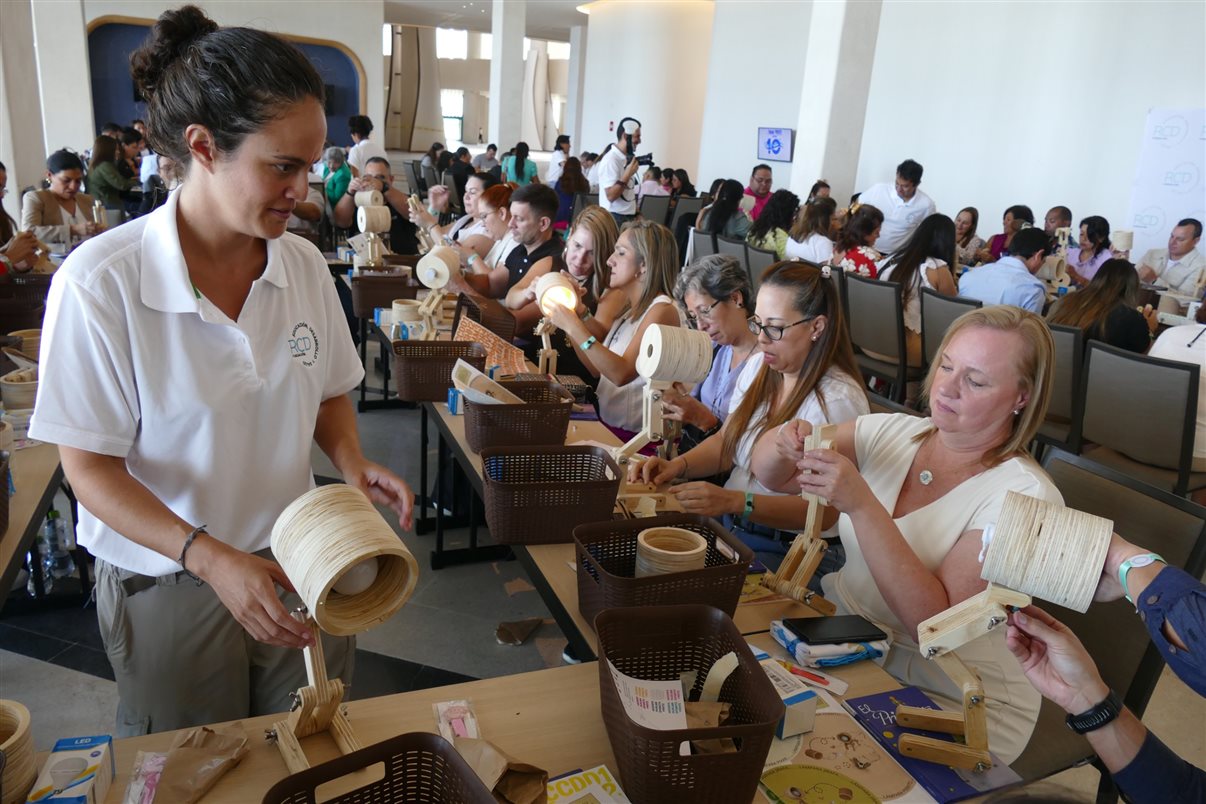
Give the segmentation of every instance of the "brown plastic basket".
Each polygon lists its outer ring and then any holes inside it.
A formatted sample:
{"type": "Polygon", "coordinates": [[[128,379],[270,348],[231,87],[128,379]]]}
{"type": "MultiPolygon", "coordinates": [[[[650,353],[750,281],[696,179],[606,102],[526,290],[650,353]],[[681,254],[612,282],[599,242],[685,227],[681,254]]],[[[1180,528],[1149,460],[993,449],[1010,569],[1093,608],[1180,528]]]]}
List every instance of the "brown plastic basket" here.
{"type": "Polygon", "coordinates": [[[461,293],[457,299],[452,325],[452,332],[456,333],[460,321],[463,316],[475,321],[504,340],[510,342],[514,336],[516,328],[516,321],[513,314],[498,301],[480,296],[461,293]]]}
{"type": "Polygon", "coordinates": [[[784,714],[783,703],[731,619],[717,608],[699,605],[612,609],[600,613],[595,622],[599,645],[599,665],[602,714],[625,793],[634,802],[691,802],[695,804],[725,804],[753,801],[778,721],[784,714]],[[617,693],[608,665],[631,677],[646,680],[678,679],[681,672],[697,671],[697,679],[689,698],[697,698],[710,666],[732,650],[740,662],[721,689],[719,700],[732,704],[728,722],[720,727],[656,730],[637,725],[627,715],[617,693]],[[682,742],[724,738],[736,740],[736,752],[679,756],[682,742]]]}
{"type": "Polygon", "coordinates": [[[34,299],[9,297],[0,299],[0,332],[11,332],[15,330],[31,330],[40,329],[42,325],[46,307],[44,302],[34,299]]]}
{"type": "Polygon", "coordinates": [[[430,802],[434,804],[495,804],[493,795],[450,743],[438,735],[421,732],[400,735],[289,776],[272,786],[262,799],[263,804],[316,804],[318,787],[380,763],[384,765],[383,777],[348,792],[322,800],[331,804],[409,804],[413,802],[430,802]]]}
{"type": "Polygon", "coordinates": [[[398,398],[404,401],[417,402],[429,401],[434,402],[445,401],[452,383],[451,374],[458,359],[463,359],[480,371],[484,371],[487,354],[486,349],[478,343],[463,341],[393,341],[393,357],[392,366],[398,398]]]}
{"type": "Polygon", "coordinates": [[[10,503],[9,498],[9,472],[11,465],[11,456],[9,451],[0,449],[0,482],[4,483],[0,493],[0,535],[6,533],[8,528],[10,503]]]}
{"type": "Polygon", "coordinates": [[[712,606],[733,617],[743,584],[754,556],[753,551],[714,520],[705,516],[682,513],[630,520],[617,520],[582,525],[574,529],[577,559],[578,609],[591,624],[601,611],[612,608],[682,604],[702,604],[712,606]],[[639,578],[634,577],[638,533],[652,527],[678,527],[698,533],[709,542],[703,569],[639,578]]]}
{"type": "Polygon", "coordinates": [[[573,396],[559,385],[546,381],[531,382],[501,382],[502,386],[524,400],[525,404],[479,404],[465,399],[465,432],[468,445],[473,452],[479,453],[484,449],[495,447],[536,445],[564,445],[573,405],[573,396]]]}
{"type": "Polygon", "coordinates": [[[34,303],[42,303],[46,301],[54,274],[13,274],[11,277],[12,298],[25,300],[34,303]]]}
{"type": "Polygon", "coordinates": [[[593,446],[494,447],[482,451],[485,514],[490,531],[496,541],[502,544],[541,544],[570,542],[578,524],[610,520],[619,488],[620,469],[607,450],[593,446]]]}
{"type": "Polygon", "coordinates": [[[359,318],[372,319],[376,308],[390,308],[395,299],[415,299],[419,285],[412,281],[411,276],[376,276],[360,274],[351,277],[351,286],[353,314],[359,318]]]}

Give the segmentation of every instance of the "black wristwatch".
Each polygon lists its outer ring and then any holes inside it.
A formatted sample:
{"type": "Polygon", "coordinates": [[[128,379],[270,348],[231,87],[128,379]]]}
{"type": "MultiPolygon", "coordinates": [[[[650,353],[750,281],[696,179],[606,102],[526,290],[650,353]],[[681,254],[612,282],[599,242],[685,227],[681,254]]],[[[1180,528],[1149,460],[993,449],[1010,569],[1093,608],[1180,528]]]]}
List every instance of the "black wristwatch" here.
{"type": "Polygon", "coordinates": [[[1086,712],[1076,715],[1067,715],[1066,720],[1067,726],[1076,733],[1082,735],[1100,728],[1115,720],[1121,712],[1123,707],[1122,701],[1116,692],[1111,689],[1104,700],[1086,712]]]}

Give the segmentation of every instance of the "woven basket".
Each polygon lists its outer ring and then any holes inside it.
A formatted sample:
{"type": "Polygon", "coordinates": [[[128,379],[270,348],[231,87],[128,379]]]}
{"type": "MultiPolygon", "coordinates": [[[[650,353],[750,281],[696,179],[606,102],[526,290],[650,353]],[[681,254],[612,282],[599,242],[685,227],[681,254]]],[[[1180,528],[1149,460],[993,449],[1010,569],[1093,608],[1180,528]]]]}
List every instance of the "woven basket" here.
{"type": "Polygon", "coordinates": [[[412,402],[432,401],[437,402],[447,400],[448,389],[452,386],[451,372],[458,359],[464,359],[480,371],[484,371],[487,354],[485,347],[473,342],[457,341],[394,341],[392,369],[399,399],[412,402]]]}
{"type": "Polygon", "coordinates": [[[633,802],[690,802],[694,804],[728,804],[753,800],[778,721],[785,711],[782,701],[730,618],[718,609],[700,605],[613,609],[600,613],[595,622],[598,639],[602,715],[625,793],[633,802]],[[679,673],[697,671],[697,680],[690,697],[697,698],[711,664],[731,651],[737,654],[739,664],[722,688],[719,699],[732,705],[728,724],[710,728],[656,730],[637,725],[626,715],[609,669],[609,662],[627,676],[647,680],[679,679],[679,673]],[[680,746],[685,740],[736,739],[740,746],[736,752],[680,756],[680,746]]]}
{"type": "Polygon", "coordinates": [[[34,303],[44,303],[48,295],[51,282],[53,278],[53,274],[11,274],[11,298],[34,303]]]}
{"type": "Polygon", "coordinates": [[[495,447],[535,445],[564,445],[567,433],[574,399],[563,387],[551,382],[501,382],[502,386],[524,400],[526,404],[481,404],[465,400],[465,432],[468,445],[473,452],[479,453],[484,449],[495,447]]]}
{"type": "Polygon", "coordinates": [[[618,520],[582,525],[574,529],[577,563],[578,607],[586,621],[592,623],[600,611],[615,608],[682,604],[700,604],[712,606],[733,617],[744,581],[754,556],[752,550],[711,518],[690,514],[669,514],[632,520],[618,520]],[[639,578],[634,577],[638,535],[641,531],[655,527],[682,528],[700,534],[709,543],[703,569],[639,578]]]}
{"type": "Polygon", "coordinates": [[[357,318],[372,319],[376,308],[390,308],[394,299],[415,299],[418,288],[422,286],[414,282],[410,276],[382,276],[354,275],[351,279],[351,285],[353,313],[357,318]]]}
{"type": "Polygon", "coordinates": [[[384,764],[384,777],[342,795],[322,799],[329,804],[409,804],[413,802],[429,802],[441,804],[494,804],[494,797],[452,745],[438,735],[420,732],[404,734],[334,759],[287,777],[270,788],[262,800],[264,804],[315,804],[319,786],[378,764],[384,764]]]}
{"type": "Polygon", "coordinates": [[[6,450],[0,450],[0,482],[3,482],[3,489],[0,495],[0,534],[6,533],[8,528],[10,503],[8,491],[9,485],[9,474],[11,466],[11,453],[6,450]]]}
{"type": "Polygon", "coordinates": [[[516,321],[512,313],[497,301],[479,296],[462,293],[458,296],[453,316],[452,331],[455,335],[462,315],[476,322],[508,343],[513,339],[516,328],[516,321]]]}
{"type": "Polygon", "coordinates": [[[35,402],[38,384],[38,369],[18,369],[0,377],[0,398],[3,402],[5,409],[10,411],[33,408],[35,402]]]}
{"type": "Polygon", "coordinates": [[[620,469],[608,451],[598,447],[584,446],[533,447],[494,448],[482,450],[485,516],[492,536],[500,544],[533,544],[564,543],[572,541],[574,528],[582,524],[610,520],[620,484],[620,469]]]}

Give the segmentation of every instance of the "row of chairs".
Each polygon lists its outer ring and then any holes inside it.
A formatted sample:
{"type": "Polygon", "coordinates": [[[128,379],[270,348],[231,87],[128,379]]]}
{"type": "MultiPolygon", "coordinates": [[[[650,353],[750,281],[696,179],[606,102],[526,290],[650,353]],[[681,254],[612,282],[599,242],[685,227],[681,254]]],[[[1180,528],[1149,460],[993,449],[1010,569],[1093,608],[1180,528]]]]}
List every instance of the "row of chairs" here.
{"type": "MultiPolygon", "coordinates": [[[[1201,366],[1146,356],[1096,341],[1086,342],[1082,329],[1050,324],[1055,350],[1052,400],[1038,438],[1041,446],[1055,446],[1078,455],[1091,445],[1090,458],[1160,489],[1182,497],[1206,486],[1206,474],[1192,471],[1201,366]]],[[[875,280],[835,271],[859,365],[865,375],[887,381],[891,400],[903,403],[906,383],[921,379],[926,369],[906,365],[902,293],[900,284],[875,280]],[[898,357],[888,362],[866,352],[898,357]]],[[[945,296],[927,288],[921,292],[923,355],[926,366],[934,360],[943,336],[955,318],[982,305],[979,301],[945,296]]]]}
{"type": "MultiPolygon", "coordinates": [[[[638,207],[638,214],[643,218],[668,226],[672,232],[677,230],[677,226],[680,219],[687,216],[694,218],[702,207],[703,199],[698,197],[680,197],[671,209],[671,198],[667,196],[643,196],[638,207]]],[[[599,193],[575,193],[571,209],[571,220],[575,220],[582,209],[588,206],[598,204],[599,193]]]]}
{"type": "Polygon", "coordinates": [[[749,275],[753,292],[757,294],[763,272],[777,261],[777,255],[773,252],[750,246],[745,240],[732,238],[692,229],[693,255],[695,259],[705,256],[716,254],[735,257],[749,275]]]}
{"type": "Polygon", "coordinates": [[[435,170],[429,166],[422,166],[421,162],[416,160],[408,160],[403,163],[404,175],[410,193],[418,195],[425,200],[427,193],[425,189],[441,184],[448,189],[450,202],[453,212],[463,214],[463,200],[454,178],[448,171],[444,171],[442,176],[437,177],[435,170]]]}

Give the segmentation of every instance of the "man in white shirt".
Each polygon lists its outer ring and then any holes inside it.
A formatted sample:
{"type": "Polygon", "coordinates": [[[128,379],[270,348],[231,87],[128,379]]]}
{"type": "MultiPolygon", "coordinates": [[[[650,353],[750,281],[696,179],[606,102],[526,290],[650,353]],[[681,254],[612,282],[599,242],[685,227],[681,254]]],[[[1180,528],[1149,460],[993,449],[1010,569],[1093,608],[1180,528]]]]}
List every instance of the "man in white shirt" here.
{"type": "Polygon", "coordinates": [[[349,117],[348,122],[349,131],[354,144],[348,154],[347,161],[354,177],[362,174],[369,160],[373,158],[378,158],[389,161],[386,152],[380,145],[370,141],[369,137],[373,128],[370,118],[364,115],[354,115],[349,117]]]}
{"type": "Polygon", "coordinates": [[[886,183],[878,183],[862,193],[858,201],[863,204],[869,204],[879,209],[884,215],[880,236],[874,245],[875,249],[884,254],[890,254],[903,247],[922,220],[934,213],[936,208],[932,199],[918,189],[923,173],[923,166],[911,159],[907,159],[897,167],[894,187],[886,183]]]}
{"type": "Polygon", "coordinates": [[[599,204],[611,213],[618,226],[622,225],[632,219],[637,211],[636,195],[638,162],[635,158],[635,147],[641,143],[641,128],[635,120],[625,119],[617,129],[617,140],[601,154],[596,164],[600,197],[599,204]]]}
{"type": "Polygon", "coordinates": [[[1010,304],[1041,315],[1046,299],[1046,284],[1034,276],[1042,265],[1050,246],[1050,238],[1042,229],[1028,228],[1017,233],[1011,243],[1010,254],[1001,258],[998,262],[980,266],[964,274],[959,281],[959,297],[981,300],[986,305],[1010,304]]]}
{"type": "Polygon", "coordinates": [[[1191,217],[1179,221],[1170,234],[1167,249],[1151,249],[1144,255],[1137,268],[1141,280],[1150,283],[1160,282],[1176,293],[1188,296],[1199,296],[1206,277],[1206,260],[1196,248],[1202,233],[1202,223],[1191,217]]]}
{"type": "Polygon", "coordinates": [[[550,161],[546,176],[546,183],[551,187],[555,187],[557,181],[563,173],[564,165],[570,151],[570,136],[562,134],[557,137],[555,147],[550,157],[550,161]]]}

